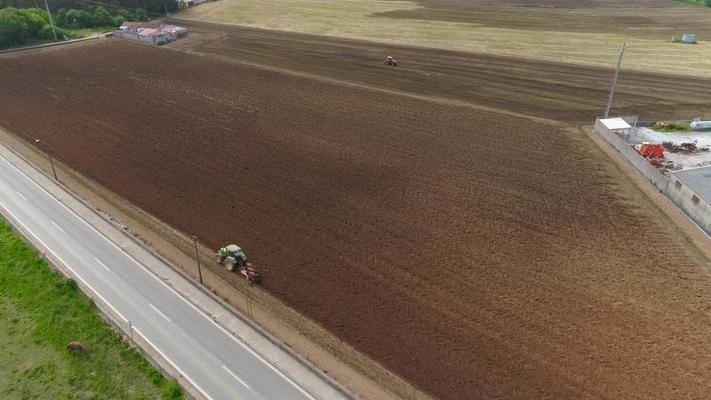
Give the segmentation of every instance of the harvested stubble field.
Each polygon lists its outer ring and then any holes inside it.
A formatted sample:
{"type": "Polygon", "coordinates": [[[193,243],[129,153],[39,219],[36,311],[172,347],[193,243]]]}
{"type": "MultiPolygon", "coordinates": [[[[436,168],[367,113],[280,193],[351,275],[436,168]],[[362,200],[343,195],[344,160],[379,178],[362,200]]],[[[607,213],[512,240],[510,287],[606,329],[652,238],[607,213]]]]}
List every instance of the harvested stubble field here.
{"type": "Polygon", "coordinates": [[[0,57],[0,122],[7,128],[48,142],[70,165],[186,233],[196,234],[213,248],[234,241],[243,245],[254,262],[267,271],[265,288],[357,348],[440,399],[599,399],[702,398],[708,394],[711,359],[711,282],[704,259],[687,246],[672,228],[663,227],[649,204],[621,178],[600,163],[600,156],[585,139],[554,126],[524,119],[281,73],[203,56],[112,40],[0,57]]]}
{"type": "Polygon", "coordinates": [[[625,58],[625,68],[648,71],[711,77],[711,8],[669,0],[387,0],[220,0],[189,9],[179,14],[181,18],[211,22],[228,23],[288,31],[399,44],[404,44],[498,55],[527,57],[551,61],[561,61],[608,67],[613,65],[622,42],[627,42],[631,46],[625,58]],[[693,46],[672,43],[671,38],[686,32],[698,33],[699,43],[693,46]]]}
{"type": "MultiPolygon", "coordinates": [[[[223,60],[241,63],[252,63],[307,74],[312,76],[394,91],[398,91],[480,105],[558,121],[589,123],[603,111],[613,73],[610,69],[498,56],[414,47],[391,45],[362,41],[182,20],[175,19],[175,23],[188,27],[192,39],[171,43],[170,48],[203,55],[219,56],[223,60]],[[382,69],[382,62],[386,55],[395,55],[402,63],[397,69],[382,69]]],[[[641,118],[667,119],[680,116],[691,117],[705,114],[711,101],[711,80],[686,76],[665,75],[622,70],[613,111],[621,115],[640,114],[641,118]]]]}

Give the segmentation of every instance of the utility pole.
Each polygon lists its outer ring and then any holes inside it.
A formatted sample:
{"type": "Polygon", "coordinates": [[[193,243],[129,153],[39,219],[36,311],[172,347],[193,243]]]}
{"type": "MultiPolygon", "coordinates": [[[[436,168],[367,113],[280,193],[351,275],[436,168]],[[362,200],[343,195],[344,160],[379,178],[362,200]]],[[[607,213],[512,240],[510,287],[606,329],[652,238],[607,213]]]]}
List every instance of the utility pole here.
{"type": "Polygon", "coordinates": [[[201,270],[201,266],[199,254],[198,250],[197,237],[193,236],[194,245],[195,249],[196,259],[198,269],[199,277],[199,281],[201,285],[203,284],[203,280],[201,270]]]}
{"type": "Polygon", "coordinates": [[[36,143],[45,145],[47,148],[47,153],[50,163],[54,179],[58,182],[58,178],[56,172],[56,171],[51,153],[53,149],[53,148],[46,143],[42,142],[38,139],[34,139],[36,143]]]}
{"type": "Polygon", "coordinates": [[[604,115],[605,118],[608,118],[610,110],[612,105],[617,84],[624,53],[626,48],[626,43],[623,43],[619,56],[617,64],[615,71],[613,80],[604,115]]]}
{"type": "Polygon", "coordinates": [[[52,18],[51,13],[48,6],[47,0],[44,0],[47,12],[48,12],[49,19],[50,25],[51,26],[55,42],[56,41],[58,40],[52,18]]]}

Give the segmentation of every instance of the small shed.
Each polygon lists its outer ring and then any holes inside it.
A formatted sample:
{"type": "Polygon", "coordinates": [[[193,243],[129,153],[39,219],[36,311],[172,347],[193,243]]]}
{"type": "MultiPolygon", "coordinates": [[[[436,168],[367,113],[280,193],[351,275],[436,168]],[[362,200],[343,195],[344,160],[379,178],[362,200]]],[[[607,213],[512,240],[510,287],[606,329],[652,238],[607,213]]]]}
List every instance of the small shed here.
{"type": "Polygon", "coordinates": [[[695,130],[706,130],[711,129],[711,121],[707,120],[695,120],[690,123],[690,127],[695,130]]]}
{"type": "Polygon", "coordinates": [[[188,33],[187,29],[179,26],[164,24],[133,22],[124,22],[113,34],[116,36],[156,45],[162,45],[178,39],[186,37],[188,33]]]}
{"type": "Polygon", "coordinates": [[[171,25],[165,25],[160,29],[165,32],[166,32],[171,35],[171,40],[174,40],[187,37],[188,33],[187,29],[183,27],[179,26],[171,25]]]}
{"type": "Polygon", "coordinates": [[[684,33],[681,38],[681,42],[689,44],[692,44],[697,43],[696,36],[695,34],[691,33],[684,33]]]}
{"type": "Polygon", "coordinates": [[[619,118],[608,118],[599,120],[602,125],[610,131],[614,132],[618,134],[628,134],[633,127],[623,119],[618,117],[619,118]]]}
{"type": "Polygon", "coordinates": [[[121,31],[133,31],[135,32],[138,28],[142,27],[142,23],[140,22],[136,22],[126,21],[122,23],[122,24],[118,29],[121,31]]]}

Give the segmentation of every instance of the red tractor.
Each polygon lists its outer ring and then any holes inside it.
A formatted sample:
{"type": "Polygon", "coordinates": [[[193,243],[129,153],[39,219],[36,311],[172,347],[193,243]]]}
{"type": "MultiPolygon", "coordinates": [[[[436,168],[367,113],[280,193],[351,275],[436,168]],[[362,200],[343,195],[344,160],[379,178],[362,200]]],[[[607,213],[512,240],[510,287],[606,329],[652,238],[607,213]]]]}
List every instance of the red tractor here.
{"type": "Polygon", "coordinates": [[[387,56],[384,62],[385,65],[392,66],[398,66],[399,64],[399,63],[395,58],[391,56],[387,56]]]}

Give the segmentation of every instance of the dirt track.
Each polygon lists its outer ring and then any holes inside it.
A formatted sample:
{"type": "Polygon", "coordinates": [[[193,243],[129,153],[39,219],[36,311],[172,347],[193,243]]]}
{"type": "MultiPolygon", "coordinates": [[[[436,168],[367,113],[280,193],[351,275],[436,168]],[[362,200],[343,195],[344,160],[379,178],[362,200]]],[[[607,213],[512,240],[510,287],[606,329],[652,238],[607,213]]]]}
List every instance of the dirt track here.
{"type": "Polygon", "coordinates": [[[627,0],[623,1],[615,0],[414,0],[427,6],[454,9],[460,9],[490,7],[512,7],[557,8],[584,9],[611,8],[615,9],[626,8],[639,9],[676,8],[680,8],[684,6],[689,6],[679,1],[669,0],[627,0]]]}
{"type": "Polygon", "coordinates": [[[699,6],[671,0],[504,0],[415,0],[422,8],[399,10],[373,14],[376,17],[433,21],[444,21],[482,25],[495,28],[572,32],[619,32],[630,38],[663,38],[668,39],[668,35],[684,27],[705,36],[711,31],[708,27],[708,10],[699,6]]]}
{"type": "MultiPolygon", "coordinates": [[[[267,65],[369,86],[453,99],[560,121],[571,121],[589,123],[603,112],[613,72],[609,69],[546,62],[525,59],[412,47],[407,47],[302,34],[180,20],[175,21],[188,27],[192,35],[191,39],[169,45],[173,49],[218,56],[226,60],[267,65]],[[382,69],[382,61],[386,55],[396,55],[403,63],[396,69],[382,69]]],[[[711,80],[690,77],[654,74],[623,70],[613,112],[620,114],[640,114],[642,118],[654,117],[660,119],[683,116],[691,118],[708,113],[708,106],[711,102],[711,80]]]]}
{"type": "Polygon", "coordinates": [[[660,228],[642,200],[603,169],[586,142],[554,127],[525,120],[340,86],[159,48],[110,40],[0,58],[0,125],[52,144],[63,160],[167,222],[215,247],[231,241],[239,242],[255,262],[267,270],[266,288],[350,343],[441,399],[703,398],[709,393],[711,282],[705,266],[687,253],[679,238],[660,228]]]}

